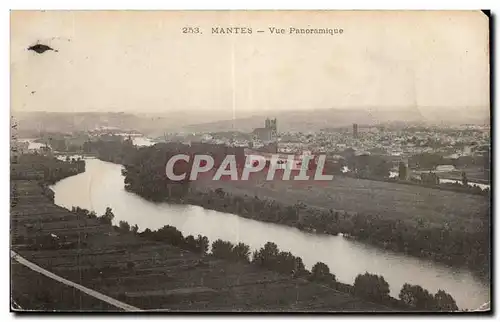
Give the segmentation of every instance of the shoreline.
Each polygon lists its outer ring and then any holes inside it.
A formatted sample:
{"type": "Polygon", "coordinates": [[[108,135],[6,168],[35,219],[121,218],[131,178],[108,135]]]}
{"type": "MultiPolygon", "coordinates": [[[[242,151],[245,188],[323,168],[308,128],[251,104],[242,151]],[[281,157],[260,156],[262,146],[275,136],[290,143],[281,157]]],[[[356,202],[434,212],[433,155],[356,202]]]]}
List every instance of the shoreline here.
{"type": "Polygon", "coordinates": [[[412,257],[431,261],[435,263],[445,265],[452,268],[463,269],[467,269],[482,281],[489,281],[491,277],[483,275],[480,270],[475,270],[465,264],[457,265],[456,262],[448,260],[441,254],[421,251],[423,252],[417,253],[398,249],[398,246],[393,244],[368,238],[364,239],[354,235],[341,231],[329,232],[324,230],[322,231],[302,225],[298,222],[278,222],[271,220],[261,219],[248,215],[250,214],[244,215],[240,213],[233,212],[224,207],[217,207],[215,203],[209,204],[213,207],[207,207],[207,205],[202,202],[196,202],[195,199],[183,200],[174,200],[166,198],[163,200],[155,200],[149,199],[132,190],[124,189],[129,192],[133,193],[147,201],[155,203],[165,203],[177,205],[184,205],[200,207],[206,210],[210,210],[234,215],[243,218],[253,220],[264,223],[269,223],[297,229],[302,232],[317,235],[338,236],[341,234],[346,238],[354,240],[384,250],[392,252],[396,254],[403,254],[412,257]]]}
{"type": "MultiPolygon", "coordinates": [[[[482,280],[489,280],[489,272],[482,266],[475,263],[476,259],[471,259],[472,263],[467,263],[467,255],[455,255],[421,248],[416,245],[407,244],[403,245],[393,238],[394,228],[386,233],[375,236],[366,235],[361,228],[351,222],[360,218],[364,226],[371,229],[370,224],[366,225],[374,220],[383,226],[406,225],[408,230],[417,229],[417,236],[421,229],[394,220],[389,218],[385,219],[378,216],[339,209],[329,209],[319,206],[312,206],[304,203],[286,204],[274,197],[252,195],[252,191],[241,187],[233,189],[230,184],[218,186],[194,181],[189,184],[187,192],[184,196],[164,197],[149,197],[147,189],[136,190],[132,185],[125,184],[125,189],[140,196],[146,200],[154,202],[165,202],[183,204],[189,204],[211,210],[234,214],[241,217],[293,227],[306,232],[318,234],[337,235],[341,233],[348,235],[357,240],[379,248],[418,258],[426,259],[453,267],[460,268],[466,268],[482,280]],[[329,216],[335,216],[337,221],[334,225],[328,220],[329,216]]],[[[476,235],[468,233],[462,233],[465,239],[476,235]]],[[[127,183],[127,171],[123,169],[122,173],[127,183]]],[[[447,243],[443,239],[440,243],[447,243]]],[[[429,231],[430,235],[435,232],[429,231]]],[[[409,243],[413,242],[410,237],[409,243]]],[[[436,228],[432,228],[437,232],[436,228]]]]}
{"type": "MultiPolygon", "coordinates": [[[[44,189],[48,183],[39,184],[37,180],[13,180],[21,192],[17,203],[11,210],[12,248],[22,256],[42,267],[62,277],[142,309],[168,309],[174,311],[226,310],[276,311],[281,310],[304,311],[392,311],[382,304],[375,304],[335,289],[327,290],[321,284],[305,281],[257,267],[253,264],[237,263],[199,254],[169,245],[167,241],[159,242],[150,241],[132,232],[124,232],[114,226],[100,222],[98,218],[89,218],[55,205],[51,196],[44,195],[44,189]],[[162,290],[180,290],[176,293],[157,293],[162,290]],[[272,304],[276,296],[280,293],[280,303],[272,304]],[[301,297],[297,303],[296,291],[301,297]],[[208,290],[200,293],[200,287],[208,290]],[[191,299],[188,304],[184,299],[191,299]]],[[[72,308],[77,301],[79,294],[65,291],[65,298],[57,301],[62,286],[52,280],[44,279],[44,288],[31,288],[24,282],[25,270],[16,270],[12,278],[14,300],[24,309],[39,307],[50,310],[66,303],[72,308]],[[28,290],[32,296],[20,296],[28,290]]],[[[33,282],[44,278],[31,272],[29,275],[33,282]]],[[[92,302],[86,309],[92,309],[98,305],[92,302]]]]}

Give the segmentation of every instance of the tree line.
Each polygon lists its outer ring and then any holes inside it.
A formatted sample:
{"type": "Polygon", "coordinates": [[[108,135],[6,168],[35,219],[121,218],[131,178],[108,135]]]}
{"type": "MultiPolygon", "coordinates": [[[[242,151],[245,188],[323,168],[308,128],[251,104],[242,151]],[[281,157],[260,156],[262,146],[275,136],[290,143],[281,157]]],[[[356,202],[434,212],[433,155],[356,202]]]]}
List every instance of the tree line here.
{"type": "Polygon", "coordinates": [[[24,154],[16,158],[11,164],[10,180],[35,180],[42,181],[48,184],[52,184],[67,177],[81,173],[85,171],[85,161],[81,159],[70,159],[67,161],[63,161],[56,158],[32,153],[34,154],[24,154]]]}
{"type": "MultiPolygon", "coordinates": [[[[317,262],[310,271],[306,269],[301,258],[286,251],[281,251],[275,243],[269,242],[259,249],[251,253],[250,248],[247,244],[240,242],[236,244],[219,239],[214,241],[209,252],[209,239],[205,236],[199,235],[195,237],[191,235],[186,237],[175,227],[166,225],[156,230],[146,229],[140,233],[137,225],[132,226],[123,220],[114,228],[121,233],[132,233],[148,240],[164,243],[206,256],[253,265],[296,278],[299,278],[324,285],[337,290],[348,293],[366,300],[401,309],[432,311],[454,311],[459,310],[452,296],[443,290],[439,290],[434,294],[418,285],[405,283],[400,291],[398,300],[391,297],[389,284],[385,280],[383,276],[368,273],[360,274],[356,277],[353,285],[345,284],[337,281],[335,274],[331,273],[329,268],[324,262],[317,262]]],[[[102,216],[98,216],[93,212],[74,206],[73,212],[88,218],[94,218],[105,224],[111,225],[114,218],[113,210],[108,207],[102,216]]],[[[129,268],[134,268],[132,263],[129,268]]]]}
{"type": "MultiPolygon", "coordinates": [[[[260,199],[256,196],[239,196],[228,193],[221,189],[203,192],[190,188],[189,180],[171,182],[165,175],[165,164],[173,154],[186,152],[184,145],[178,144],[175,149],[158,146],[138,149],[125,165],[122,173],[125,177],[125,188],[151,201],[158,202],[166,201],[198,205],[208,209],[235,214],[247,218],[292,226],[303,230],[335,235],[340,233],[399,252],[403,252],[415,256],[428,258],[456,266],[466,265],[472,270],[486,277],[489,275],[490,242],[489,225],[489,213],[481,214],[478,228],[471,232],[458,225],[429,226],[426,219],[421,218],[414,222],[390,219],[376,213],[349,213],[334,208],[328,209],[314,207],[303,204],[286,205],[271,199],[260,199]]],[[[174,171],[177,175],[186,172],[188,178],[191,164],[179,162],[174,171]]]]}
{"type": "MultiPolygon", "coordinates": [[[[165,166],[170,157],[179,153],[194,153],[186,145],[178,143],[169,143],[146,147],[136,148],[132,145],[127,148],[135,151],[122,160],[124,167],[122,173],[125,178],[125,189],[153,202],[174,202],[191,204],[214,210],[236,214],[246,218],[292,226],[303,230],[335,235],[340,233],[399,252],[403,252],[415,256],[428,258],[456,266],[465,265],[482,276],[488,277],[490,253],[489,214],[480,214],[480,225],[472,232],[458,225],[430,226],[424,218],[417,219],[417,223],[383,218],[380,214],[360,213],[348,214],[344,211],[336,209],[325,209],[313,207],[303,204],[285,205],[275,201],[251,196],[236,196],[219,189],[214,191],[202,192],[190,188],[189,175],[191,163],[177,162],[173,172],[177,174],[188,173],[184,181],[170,181],[165,174],[165,166]]],[[[220,147],[213,151],[220,161],[227,151],[220,147]]],[[[211,145],[201,145],[195,151],[209,150],[211,145]]],[[[105,143],[97,142],[109,153],[105,143]]]]}

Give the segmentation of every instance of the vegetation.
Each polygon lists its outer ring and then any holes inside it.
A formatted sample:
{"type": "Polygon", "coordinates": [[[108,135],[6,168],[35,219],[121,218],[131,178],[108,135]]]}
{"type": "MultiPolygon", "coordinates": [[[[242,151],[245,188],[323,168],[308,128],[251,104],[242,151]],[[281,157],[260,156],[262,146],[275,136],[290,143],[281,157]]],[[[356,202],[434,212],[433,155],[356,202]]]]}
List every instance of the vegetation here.
{"type": "Polygon", "coordinates": [[[11,208],[15,207],[18,203],[19,195],[17,188],[17,186],[15,182],[11,182],[10,191],[10,206],[11,208]]]}
{"type": "MultiPolygon", "coordinates": [[[[336,277],[325,263],[321,262],[316,263],[309,272],[305,267],[301,258],[296,256],[289,252],[281,251],[275,243],[269,241],[262,247],[254,252],[250,261],[250,247],[242,242],[236,244],[218,239],[212,243],[211,256],[218,258],[237,262],[250,263],[256,266],[280,273],[290,275],[294,278],[305,278],[310,281],[328,286],[342,292],[347,292],[370,301],[398,308],[410,308],[414,309],[450,311],[458,310],[456,303],[452,296],[440,289],[434,296],[418,285],[405,284],[400,292],[399,300],[392,298],[389,294],[389,285],[382,276],[368,273],[357,275],[353,286],[336,281],[336,277]]],[[[132,232],[146,239],[164,243],[201,254],[207,254],[209,241],[206,236],[198,235],[196,239],[191,235],[184,237],[182,233],[173,226],[167,225],[155,231],[147,229],[139,234],[135,224],[131,230],[129,223],[120,220],[119,229],[126,232],[132,232]]],[[[108,207],[104,215],[100,217],[96,217],[95,213],[78,207],[73,207],[72,212],[88,218],[98,218],[102,223],[111,224],[110,220],[102,220],[106,215],[109,219],[112,215],[112,209],[108,207]]],[[[127,262],[127,269],[132,270],[135,265],[131,262],[127,262]]]]}
{"type": "Polygon", "coordinates": [[[399,297],[404,303],[411,307],[418,309],[431,310],[434,306],[434,298],[432,294],[431,294],[420,286],[416,285],[412,285],[405,283],[402,288],[400,292],[399,297]]]}
{"type": "MultiPolygon", "coordinates": [[[[152,147],[138,149],[128,160],[123,171],[126,189],[152,201],[163,201],[193,204],[209,209],[236,214],[248,218],[293,226],[303,230],[335,235],[340,233],[396,251],[420,257],[425,257],[457,266],[465,265],[485,276],[489,275],[489,213],[481,213],[476,217],[477,223],[472,231],[458,224],[450,225],[446,223],[430,224],[426,218],[411,221],[389,218],[379,213],[349,213],[336,209],[327,209],[314,207],[299,203],[292,206],[283,204],[275,200],[248,196],[232,195],[221,188],[205,191],[190,189],[189,172],[191,165],[185,162],[176,162],[175,174],[186,173],[186,179],[181,181],[170,181],[165,175],[165,166],[170,156],[180,153],[195,153],[181,144],[158,144],[152,147]]],[[[356,166],[360,169],[374,168],[372,159],[360,158],[356,166]]]]}
{"type": "Polygon", "coordinates": [[[446,225],[444,227],[429,225],[423,218],[418,225],[406,221],[389,219],[377,214],[348,213],[332,209],[326,210],[310,207],[298,202],[293,206],[286,206],[273,200],[234,196],[220,189],[216,191],[210,191],[206,193],[192,192],[184,198],[184,202],[201,206],[205,208],[232,213],[248,218],[293,226],[303,230],[335,235],[340,233],[396,251],[420,257],[425,257],[458,266],[466,264],[473,269],[487,275],[489,264],[489,229],[487,225],[488,219],[482,220],[473,232],[465,230],[461,227],[446,225]]]}
{"type": "Polygon", "coordinates": [[[15,163],[11,163],[11,172],[10,176],[11,180],[36,180],[50,185],[65,178],[85,171],[85,161],[72,159],[68,162],[63,161],[56,158],[35,154],[24,154],[17,157],[15,163]]]}
{"type": "Polygon", "coordinates": [[[468,186],[468,179],[465,171],[463,171],[462,174],[462,185],[464,186],[468,186]]]}
{"type": "Polygon", "coordinates": [[[224,259],[227,259],[235,261],[249,262],[250,249],[249,246],[241,242],[236,245],[234,245],[230,242],[219,239],[212,244],[212,252],[213,256],[224,259]]]}
{"type": "Polygon", "coordinates": [[[155,241],[165,242],[171,245],[175,246],[198,253],[203,254],[207,254],[209,242],[207,237],[199,235],[196,239],[191,235],[184,238],[183,234],[173,226],[167,225],[155,231],[147,229],[138,234],[147,239],[155,241]]]}
{"type": "Polygon", "coordinates": [[[490,189],[488,188],[483,189],[477,186],[473,185],[463,185],[463,177],[461,182],[440,182],[438,174],[432,173],[421,173],[421,180],[413,178],[409,180],[403,180],[399,178],[391,178],[384,180],[384,181],[408,185],[416,185],[423,186],[428,188],[451,191],[476,195],[481,195],[486,197],[490,197],[490,189]]]}
{"type": "Polygon", "coordinates": [[[254,252],[252,262],[257,265],[265,267],[269,269],[277,272],[289,274],[300,277],[300,276],[304,277],[308,275],[308,272],[306,270],[301,258],[295,256],[289,252],[284,252],[279,250],[276,244],[272,242],[267,242],[264,247],[259,250],[254,252]]]}
{"type": "Polygon", "coordinates": [[[331,284],[332,282],[336,282],[336,278],[334,274],[330,273],[330,269],[329,268],[326,264],[322,262],[317,262],[312,268],[311,273],[310,280],[325,284],[331,284]]]}
{"type": "Polygon", "coordinates": [[[439,165],[447,164],[446,163],[443,157],[443,156],[437,154],[431,153],[422,153],[420,154],[414,155],[409,158],[409,165],[411,168],[430,169],[434,169],[439,165]]]}
{"type": "Polygon", "coordinates": [[[436,311],[434,310],[445,311],[454,311],[458,310],[456,303],[452,296],[440,289],[434,296],[430,292],[417,285],[413,285],[405,283],[402,288],[399,294],[399,298],[408,306],[415,309],[430,311],[436,311]]]}
{"type": "Polygon", "coordinates": [[[384,157],[376,155],[362,154],[364,155],[352,156],[347,159],[347,163],[349,168],[360,177],[369,177],[377,179],[378,178],[385,178],[389,176],[389,172],[392,166],[384,157]]]}
{"type": "Polygon", "coordinates": [[[458,310],[458,306],[457,306],[456,302],[451,295],[442,290],[438,290],[438,292],[434,295],[435,305],[436,305],[438,310],[443,311],[454,311],[458,310]]]}
{"type": "MultiPolygon", "coordinates": [[[[368,296],[379,299],[384,304],[390,302],[390,298],[385,302],[385,282],[382,277],[367,279],[360,275],[355,281],[362,286],[364,282],[371,291],[363,293],[359,288],[355,293],[356,283],[352,288],[348,285],[336,282],[327,265],[323,263],[317,263],[313,268],[311,273],[306,270],[301,258],[295,256],[289,252],[280,251],[275,243],[269,242],[255,252],[251,261],[254,265],[266,268],[277,272],[289,274],[295,278],[305,277],[314,282],[324,284],[337,289],[350,291],[361,296],[368,296]],[[370,280],[375,284],[370,286],[370,280]]],[[[121,220],[118,229],[127,233],[131,232],[152,240],[160,241],[195,252],[203,254],[207,253],[209,242],[207,237],[199,235],[196,239],[192,236],[183,237],[182,233],[172,226],[166,226],[156,231],[146,230],[138,234],[138,225],[131,227],[127,222],[121,220]]],[[[249,262],[249,246],[242,243],[234,244],[218,240],[212,245],[212,257],[223,256],[231,260],[249,262]],[[215,246],[215,244],[223,246],[215,246]]],[[[72,211],[79,215],[99,220],[102,224],[111,225],[114,218],[113,210],[108,207],[103,215],[98,218],[96,213],[75,206],[72,211]]],[[[439,291],[434,297],[436,303],[440,303],[438,307],[444,310],[453,308],[454,300],[445,292],[439,291]]],[[[285,207],[287,214],[285,218],[300,218],[299,214],[308,208],[299,203],[293,207],[285,207]]],[[[235,198],[221,190],[213,192],[211,196],[218,196],[216,205],[219,206],[218,202],[227,200],[226,198],[235,198]]],[[[338,222],[351,220],[336,212],[331,211],[327,212],[338,222]]],[[[253,198],[257,207],[266,205],[267,201],[253,198]]],[[[136,265],[132,262],[126,262],[127,270],[133,270],[136,265]]],[[[272,203],[276,209],[283,209],[281,205],[272,203]]],[[[43,243],[54,243],[54,239],[52,238],[43,243]]],[[[239,198],[239,202],[245,203],[246,198],[239,198]]],[[[352,229],[348,224],[343,229],[352,229]]],[[[266,208],[261,208],[260,212],[266,212],[266,208]]],[[[235,207],[232,203],[229,207],[235,207]]],[[[73,244],[67,247],[75,247],[73,244]]]]}
{"type": "Polygon", "coordinates": [[[121,231],[128,232],[130,231],[130,224],[129,226],[128,222],[124,221],[120,221],[119,223],[119,227],[121,231]]]}
{"type": "Polygon", "coordinates": [[[389,285],[382,276],[380,276],[366,272],[365,274],[357,276],[354,283],[354,293],[359,296],[370,300],[382,302],[389,297],[389,291],[390,293],[389,285]]]}
{"type": "Polygon", "coordinates": [[[114,215],[111,208],[109,207],[107,207],[105,213],[105,214],[98,218],[100,222],[104,223],[105,224],[111,224],[114,218],[114,215]]]}
{"type": "Polygon", "coordinates": [[[408,170],[406,164],[404,162],[400,162],[399,165],[399,170],[398,175],[399,173],[399,179],[402,180],[406,180],[407,176],[407,174],[408,170]]]}

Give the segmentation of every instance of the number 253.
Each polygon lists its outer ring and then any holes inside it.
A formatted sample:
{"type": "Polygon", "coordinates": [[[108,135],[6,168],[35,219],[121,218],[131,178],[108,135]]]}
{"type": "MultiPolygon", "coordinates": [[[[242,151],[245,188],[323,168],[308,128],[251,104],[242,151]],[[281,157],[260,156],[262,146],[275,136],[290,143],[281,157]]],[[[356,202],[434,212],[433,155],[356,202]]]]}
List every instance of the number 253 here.
{"type": "Polygon", "coordinates": [[[187,33],[196,34],[201,33],[199,27],[183,27],[182,29],[182,33],[187,33]]]}

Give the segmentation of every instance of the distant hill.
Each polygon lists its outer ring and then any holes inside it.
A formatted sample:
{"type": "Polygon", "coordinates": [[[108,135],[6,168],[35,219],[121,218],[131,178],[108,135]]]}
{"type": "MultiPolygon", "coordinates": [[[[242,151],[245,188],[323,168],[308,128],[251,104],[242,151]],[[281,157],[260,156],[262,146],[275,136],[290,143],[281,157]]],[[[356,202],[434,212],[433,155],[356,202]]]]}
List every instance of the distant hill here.
{"type": "Polygon", "coordinates": [[[183,127],[186,131],[224,131],[235,130],[248,132],[258,127],[263,127],[266,116],[278,119],[278,127],[279,131],[318,131],[323,128],[350,126],[354,123],[372,125],[393,121],[422,122],[425,120],[419,113],[413,110],[385,111],[350,110],[332,109],[321,109],[323,110],[301,111],[295,111],[275,113],[270,113],[267,115],[246,117],[233,120],[220,121],[191,125],[183,127]]]}
{"type": "Polygon", "coordinates": [[[137,114],[118,112],[119,113],[105,112],[85,112],[77,113],[55,112],[13,112],[12,115],[18,124],[18,134],[25,137],[36,136],[40,131],[57,132],[62,132],[85,131],[103,127],[116,128],[125,131],[135,130],[148,135],[162,135],[166,132],[179,130],[181,126],[216,119],[210,112],[200,113],[192,113],[182,112],[155,114],[137,114]]]}
{"type": "Polygon", "coordinates": [[[305,111],[274,112],[274,111],[261,112],[257,115],[250,112],[237,112],[238,117],[232,120],[232,113],[226,110],[210,111],[176,111],[160,113],[147,113],[99,112],[64,113],[60,112],[13,112],[12,114],[18,123],[19,136],[33,136],[41,131],[60,132],[84,131],[102,127],[113,127],[126,131],[135,130],[147,135],[156,136],[161,136],[166,132],[220,132],[233,131],[250,132],[259,127],[264,127],[265,117],[278,118],[278,131],[318,131],[324,128],[342,127],[350,126],[354,123],[366,125],[373,125],[394,122],[402,123],[453,124],[489,124],[489,109],[463,108],[458,109],[444,108],[395,108],[391,110],[375,108],[343,109],[320,109],[305,111]]]}
{"type": "Polygon", "coordinates": [[[184,126],[182,130],[195,132],[202,131],[238,131],[249,132],[256,128],[264,126],[265,117],[277,118],[279,131],[316,131],[325,128],[352,126],[353,123],[368,125],[372,125],[388,123],[425,124],[434,125],[445,124],[449,125],[456,124],[476,124],[481,125],[490,123],[489,108],[462,108],[458,109],[433,107],[424,107],[422,108],[402,108],[384,109],[374,108],[368,109],[364,108],[354,109],[320,109],[305,111],[270,112],[266,114],[243,117],[232,120],[209,122],[184,126]]]}

